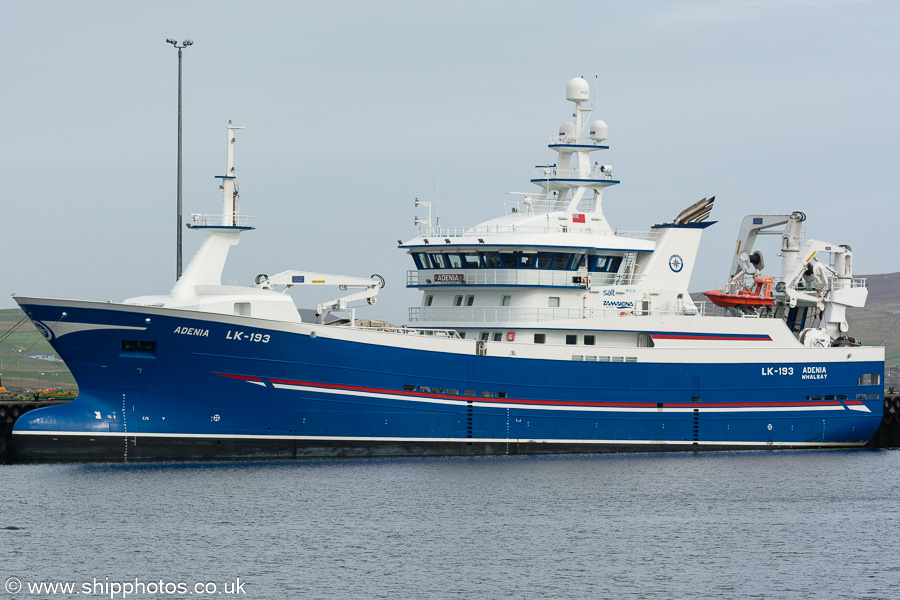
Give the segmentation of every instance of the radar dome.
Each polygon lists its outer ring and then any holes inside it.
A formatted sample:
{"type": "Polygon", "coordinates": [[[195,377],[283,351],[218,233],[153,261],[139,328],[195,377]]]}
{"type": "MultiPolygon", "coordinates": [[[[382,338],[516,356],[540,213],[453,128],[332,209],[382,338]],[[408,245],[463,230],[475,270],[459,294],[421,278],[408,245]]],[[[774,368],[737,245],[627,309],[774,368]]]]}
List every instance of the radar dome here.
{"type": "Polygon", "coordinates": [[[590,124],[589,134],[590,138],[596,141],[605,141],[608,137],[608,128],[606,123],[600,119],[595,121],[590,124]]]}
{"type": "Polygon", "coordinates": [[[589,100],[589,85],[587,81],[581,77],[577,77],[570,80],[567,85],[566,90],[566,96],[567,100],[578,103],[589,100]]]}
{"type": "Polygon", "coordinates": [[[574,137],[575,127],[574,123],[567,122],[560,125],[559,130],[559,136],[562,138],[570,138],[574,137]]]}

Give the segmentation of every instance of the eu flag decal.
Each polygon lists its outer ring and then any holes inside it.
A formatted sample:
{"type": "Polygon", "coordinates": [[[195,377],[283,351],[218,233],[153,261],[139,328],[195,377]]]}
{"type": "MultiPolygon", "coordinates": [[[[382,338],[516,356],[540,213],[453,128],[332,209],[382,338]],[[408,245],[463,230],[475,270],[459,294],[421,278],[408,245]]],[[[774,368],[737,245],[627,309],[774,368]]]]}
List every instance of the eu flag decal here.
{"type": "Polygon", "coordinates": [[[304,283],[304,276],[300,275],[296,275],[292,276],[292,283],[304,283]]]}

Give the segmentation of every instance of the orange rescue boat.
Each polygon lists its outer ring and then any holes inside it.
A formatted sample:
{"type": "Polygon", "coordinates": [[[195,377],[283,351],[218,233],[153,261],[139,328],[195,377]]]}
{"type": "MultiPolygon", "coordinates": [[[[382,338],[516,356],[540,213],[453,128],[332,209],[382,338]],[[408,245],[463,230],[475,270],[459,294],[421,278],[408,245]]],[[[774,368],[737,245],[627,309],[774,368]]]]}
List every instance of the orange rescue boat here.
{"type": "Polygon", "coordinates": [[[717,306],[729,308],[751,307],[762,306],[774,306],[774,297],[772,294],[772,278],[760,276],[753,279],[756,285],[755,290],[742,290],[735,294],[728,293],[716,290],[704,292],[704,295],[717,306]]]}

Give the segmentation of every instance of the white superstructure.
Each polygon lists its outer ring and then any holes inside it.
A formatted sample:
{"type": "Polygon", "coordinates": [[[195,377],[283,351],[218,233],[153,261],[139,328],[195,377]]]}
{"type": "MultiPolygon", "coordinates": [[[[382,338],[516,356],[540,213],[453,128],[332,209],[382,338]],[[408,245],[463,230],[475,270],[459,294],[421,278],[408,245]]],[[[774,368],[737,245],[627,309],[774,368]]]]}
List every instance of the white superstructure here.
{"type": "MultiPolygon", "coordinates": [[[[612,167],[593,159],[594,153],[606,149],[607,123],[589,119],[597,100],[589,104],[588,82],[576,77],[567,84],[566,97],[575,104],[574,121],[563,123],[548,145],[559,156],[554,164],[538,165],[530,180],[540,189],[506,202],[506,214],[473,227],[422,227],[417,237],[400,245],[414,258],[416,269],[408,271],[407,286],[422,289],[422,303],[409,311],[411,324],[423,327],[453,327],[465,337],[488,341],[602,346],[668,344],[664,331],[694,332],[707,337],[721,331],[737,336],[751,332],[769,337],[770,345],[785,348],[802,345],[782,321],[784,317],[807,346],[849,343],[844,311],[847,306],[863,306],[866,294],[865,281],[852,278],[850,248],[812,240],[802,242],[799,217],[752,215],[745,219],[731,275],[731,293],[751,293],[753,283],[743,279],[761,275],[760,253],[751,254],[753,243],[763,229],[787,223],[783,247],[784,271],[776,280],[769,307],[736,306],[726,310],[692,300],[689,293],[690,278],[715,197],[704,198],[679,213],[674,220],[642,232],[619,231],[608,222],[601,209],[604,189],[620,182],[612,178],[612,167]]],[[[692,344],[689,336],[682,336],[677,345],[692,344]]]]}

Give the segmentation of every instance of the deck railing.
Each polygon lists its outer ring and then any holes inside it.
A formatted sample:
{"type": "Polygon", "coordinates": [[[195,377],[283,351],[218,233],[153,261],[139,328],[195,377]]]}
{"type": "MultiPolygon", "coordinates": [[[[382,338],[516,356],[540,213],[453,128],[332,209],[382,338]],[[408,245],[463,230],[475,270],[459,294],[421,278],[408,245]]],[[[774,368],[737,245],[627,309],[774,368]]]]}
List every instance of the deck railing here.
{"type": "Polygon", "coordinates": [[[453,285],[531,286],[541,286],[564,287],[576,289],[587,287],[583,277],[589,277],[591,287],[600,286],[615,285],[626,282],[630,285],[641,283],[642,277],[632,280],[628,274],[606,273],[597,272],[588,274],[571,271],[562,271],[531,269],[472,269],[468,270],[452,269],[439,269],[437,270],[408,270],[407,275],[407,287],[415,287],[453,285]]]}
{"type": "Polygon", "coordinates": [[[455,330],[447,329],[414,328],[387,326],[379,326],[361,327],[357,326],[356,329],[383,332],[401,335],[412,335],[434,337],[456,339],[460,339],[460,335],[455,330]]]}
{"type": "Polygon", "coordinates": [[[420,307],[409,308],[409,321],[414,322],[468,322],[483,323],[526,322],[533,323],[562,320],[638,317],[649,315],[687,315],[702,314],[701,310],[686,309],[673,311],[645,310],[638,308],[581,309],[573,308],[502,307],[433,307],[420,307]]]}
{"type": "Polygon", "coordinates": [[[595,230],[589,227],[576,227],[571,224],[571,215],[567,217],[560,217],[558,223],[540,227],[507,226],[441,227],[418,227],[419,236],[425,238],[456,238],[465,237],[474,238],[491,235],[518,235],[549,234],[603,234],[632,239],[639,239],[652,240],[659,237],[658,231],[636,231],[599,229],[595,230]]]}
{"type": "MultiPolygon", "coordinates": [[[[201,227],[210,227],[223,226],[223,217],[221,214],[201,214],[191,213],[191,225],[201,227]]],[[[234,215],[231,219],[232,223],[226,223],[225,226],[250,227],[254,217],[247,215],[234,215]]]]}

